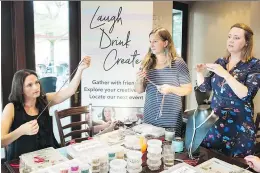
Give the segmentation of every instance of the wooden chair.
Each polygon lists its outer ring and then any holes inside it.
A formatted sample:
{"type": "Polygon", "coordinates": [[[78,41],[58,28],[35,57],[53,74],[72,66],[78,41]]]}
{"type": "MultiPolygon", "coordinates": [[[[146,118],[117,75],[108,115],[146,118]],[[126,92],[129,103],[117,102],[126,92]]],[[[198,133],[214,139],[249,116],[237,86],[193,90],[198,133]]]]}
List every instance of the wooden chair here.
{"type": "Polygon", "coordinates": [[[92,137],[93,132],[92,119],[92,108],[91,104],[87,106],[74,107],[59,111],[56,110],[55,113],[55,117],[57,122],[59,134],[60,135],[61,147],[62,147],[66,146],[70,144],[71,140],[67,141],[65,140],[66,138],[71,136],[73,141],[75,140],[75,142],[80,142],[88,139],[88,137],[92,137]],[[73,122],[69,124],[62,126],[61,121],[63,118],[71,116],[81,116],[81,114],[88,114],[89,112],[89,119],[86,121],[73,122]],[[79,129],[81,129],[81,125],[85,124],[88,124],[88,128],[87,129],[79,130],[70,130],[72,131],[64,135],[64,129],[66,129],[72,127],[79,127],[79,129]],[[80,134],[80,137],[82,133],[85,133],[88,132],[89,136],[87,137],[81,138],[83,137],[75,138],[73,140],[73,136],[77,135],[78,137],[80,134]]]}
{"type": "Polygon", "coordinates": [[[260,156],[260,111],[258,114],[257,112],[256,122],[255,120],[256,132],[257,136],[256,137],[256,141],[257,141],[255,149],[257,149],[255,151],[255,155],[260,156]]]}

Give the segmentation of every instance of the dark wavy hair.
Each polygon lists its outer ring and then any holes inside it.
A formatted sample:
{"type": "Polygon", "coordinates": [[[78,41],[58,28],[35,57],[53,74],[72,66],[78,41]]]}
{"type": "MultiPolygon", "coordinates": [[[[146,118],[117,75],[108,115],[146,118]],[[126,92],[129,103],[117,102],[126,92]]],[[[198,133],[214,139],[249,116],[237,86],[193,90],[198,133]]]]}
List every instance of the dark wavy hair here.
{"type": "MultiPolygon", "coordinates": [[[[106,118],[105,117],[104,112],[106,108],[111,108],[114,114],[115,114],[115,110],[114,107],[104,107],[102,111],[102,120],[106,122],[106,118]]],[[[111,120],[112,118],[113,114],[112,116],[111,114],[111,120]]]]}
{"type": "MultiPolygon", "coordinates": [[[[11,92],[8,98],[8,100],[14,104],[16,106],[14,107],[20,108],[24,107],[24,101],[23,88],[24,82],[27,76],[32,75],[36,76],[38,79],[38,76],[36,72],[32,70],[27,69],[23,69],[16,72],[14,75],[12,82],[11,92]]],[[[36,103],[36,107],[40,109],[46,105],[47,105],[47,102],[45,94],[40,84],[40,95],[37,99],[36,103]]]]}

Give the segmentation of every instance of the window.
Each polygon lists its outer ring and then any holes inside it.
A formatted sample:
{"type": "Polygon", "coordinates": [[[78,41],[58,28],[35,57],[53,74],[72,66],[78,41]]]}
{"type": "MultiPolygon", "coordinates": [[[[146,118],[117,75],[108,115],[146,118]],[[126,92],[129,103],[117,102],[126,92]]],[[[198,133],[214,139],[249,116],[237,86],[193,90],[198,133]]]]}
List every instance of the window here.
{"type": "Polygon", "coordinates": [[[188,30],[188,4],[180,2],[173,1],[172,18],[173,22],[172,23],[173,26],[171,27],[173,28],[172,35],[173,39],[178,55],[182,57],[187,64],[187,44],[188,36],[187,38],[188,30]]]}
{"type": "MultiPolygon", "coordinates": [[[[69,44],[69,5],[68,1],[33,1],[34,5],[34,22],[35,44],[35,63],[36,71],[39,76],[42,86],[42,87],[45,92],[52,92],[59,91],[62,86],[67,87],[69,81],[68,79],[70,74],[69,71],[69,57],[70,53],[69,44]],[[65,85],[66,80],[68,80],[65,85]]],[[[54,134],[59,143],[59,135],[56,120],[54,117],[54,110],[60,110],[65,109],[70,107],[70,98],[65,101],[57,105],[51,107],[49,112],[52,117],[53,115],[53,124],[54,134]]],[[[62,123],[70,123],[70,117],[62,119],[62,123]]],[[[69,133],[70,129],[69,128],[64,131],[69,133]]]]}
{"type": "Polygon", "coordinates": [[[173,39],[177,53],[181,56],[182,54],[182,11],[180,10],[173,9],[172,12],[173,18],[172,16],[173,20],[173,28],[172,26],[173,30],[172,32],[173,34],[173,39]]]}
{"type": "Polygon", "coordinates": [[[34,15],[35,37],[35,53],[36,71],[40,78],[52,76],[53,77],[57,77],[57,85],[56,90],[58,90],[69,76],[69,51],[68,28],[69,23],[68,18],[68,2],[64,1],[34,1],[34,15]]]}

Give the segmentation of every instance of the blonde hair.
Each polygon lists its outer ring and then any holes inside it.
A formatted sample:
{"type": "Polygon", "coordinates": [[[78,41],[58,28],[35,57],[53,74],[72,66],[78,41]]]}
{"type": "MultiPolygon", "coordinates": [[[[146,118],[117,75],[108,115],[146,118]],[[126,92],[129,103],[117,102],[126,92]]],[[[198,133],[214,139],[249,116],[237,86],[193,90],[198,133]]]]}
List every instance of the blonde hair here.
{"type": "MultiPolygon", "coordinates": [[[[252,53],[253,47],[253,36],[254,34],[251,28],[245,24],[241,23],[237,23],[232,26],[231,26],[230,30],[235,27],[236,28],[238,28],[243,29],[245,34],[244,35],[246,43],[246,44],[242,50],[242,60],[248,61],[253,57],[252,53]]],[[[227,51],[227,53],[225,57],[227,60],[231,56],[230,52],[227,51]]]]}
{"type": "MultiPolygon", "coordinates": [[[[167,61],[167,64],[171,65],[171,62],[174,61],[177,56],[178,56],[175,49],[173,41],[171,35],[168,30],[164,29],[166,28],[159,27],[155,29],[154,29],[150,32],[149,37],[153,34],[157,36],[159,36],[162,41],[168,41],[168,45],[167,46],[165,49],[165,53],[170,57],[167,61]]],[[[141,64],[143,69],[148,70],[155,68],[156,64],[156,57],[152,52],[150,47],[148,51],[148,52],[145,57],[141,64]]]]}

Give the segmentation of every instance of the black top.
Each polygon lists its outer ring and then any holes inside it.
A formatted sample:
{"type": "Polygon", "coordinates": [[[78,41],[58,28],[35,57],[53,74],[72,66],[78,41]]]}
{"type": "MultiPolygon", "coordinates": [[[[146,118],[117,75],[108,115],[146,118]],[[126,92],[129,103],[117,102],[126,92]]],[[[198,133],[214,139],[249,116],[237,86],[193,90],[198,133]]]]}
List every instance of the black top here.
{"type": "MultiPolygon", "coordinates": [[[[53,125],[52,118],[49,114],[49,110],[47,109],[46,109],[37,121],[38,121],[39,129],[38,133],[35,135],[24,135],[19,138],[15,141],[8,145],[7,152],[7,159],[8,161],[19,158],[19,156],[25,153],[31,152],[45,148],[50,147],[58,148],[60,146],[59,145],[56,140],[53,133],[53,125]]],[[[22,106],[18,106],[14,103],[14,110],[15,108],[14,116],[14,120],[11,126],[10,131],[11,132],[18,128],[23,124],[32,120],[36,119],[39,115],[32,116],[28,115],[22,106]]],[[[39,114],[43,109],[45,105],[41,106],[37,106],[39,110],[39,114]]]]}

